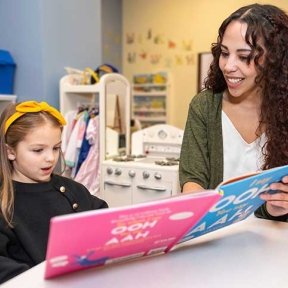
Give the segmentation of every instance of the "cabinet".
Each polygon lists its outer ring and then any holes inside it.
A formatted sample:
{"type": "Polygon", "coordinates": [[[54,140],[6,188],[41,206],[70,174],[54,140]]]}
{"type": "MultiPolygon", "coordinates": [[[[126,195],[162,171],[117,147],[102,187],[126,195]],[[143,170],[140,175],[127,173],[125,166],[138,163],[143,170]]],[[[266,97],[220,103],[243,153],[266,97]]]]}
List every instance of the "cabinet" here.
{"type": "Polygon", "coordinates": [[[17,98],[17,96],[15,95],[10,95],[10,94],[8,95],[0,94],[0,113],[2,112],[7,105],[11,103],[15,103],[17,98]]]}
{"type": "Polygon", "coordinates": [[[142,128],[145,128],[157,124],[168,124],[168,116],[169,96],[170,84],[168,80],[168,75],[165,71],[152,74],[138,74],[134,75],[133,79],[132,100],[132,118],[140,121],[142,128]]]}

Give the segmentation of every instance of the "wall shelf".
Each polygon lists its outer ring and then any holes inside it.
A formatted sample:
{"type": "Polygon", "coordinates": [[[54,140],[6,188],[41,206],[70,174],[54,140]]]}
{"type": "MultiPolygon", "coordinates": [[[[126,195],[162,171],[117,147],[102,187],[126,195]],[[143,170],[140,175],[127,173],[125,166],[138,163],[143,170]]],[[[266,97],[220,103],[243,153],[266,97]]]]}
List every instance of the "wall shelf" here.
{"type": "Polygon", "coordinates": [[[157,124],[168,124],[168,113],[169,91],[170,85],[168,81],[168,74],[165,72],[157,72],[159,73],[145,74],[135,74],[133,78],[132,95],[132,105],[131,109],[132,113],[132,118],[139,120],[143,129],[144,128],[157,124]]]}

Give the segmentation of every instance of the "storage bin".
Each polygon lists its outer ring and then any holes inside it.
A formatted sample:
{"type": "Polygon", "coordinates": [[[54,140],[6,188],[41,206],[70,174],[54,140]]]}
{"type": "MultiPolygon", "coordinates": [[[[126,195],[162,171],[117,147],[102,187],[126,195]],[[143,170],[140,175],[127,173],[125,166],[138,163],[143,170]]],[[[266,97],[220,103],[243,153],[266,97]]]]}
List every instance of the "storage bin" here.
{"type": "Polygon", "coordinates": [[[0,94],[13,94],[14,82],[14,75],[15,73],[16,65],[12,57],[8,51],[4,50],[0,50],[0,94]]]}

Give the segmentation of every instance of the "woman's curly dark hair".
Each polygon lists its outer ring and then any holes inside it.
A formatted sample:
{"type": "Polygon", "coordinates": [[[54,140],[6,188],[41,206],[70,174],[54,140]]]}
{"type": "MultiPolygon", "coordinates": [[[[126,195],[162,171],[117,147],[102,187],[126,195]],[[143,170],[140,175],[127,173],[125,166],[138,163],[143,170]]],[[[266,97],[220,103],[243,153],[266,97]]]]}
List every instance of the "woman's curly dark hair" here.
{"type": "Polygon", "coordinates": [[[262,91],[262,99],[260,121],[258,131],[265,131],[267,141],[263,149],[264,161],[263,169],[267,169],[288,164],[288,17],[286,13],[279,8],[272,5],[268,5],[252,4],[241,8],[236,11],[225,20],[219,28],[217,42],[212,44],[212,50],[213,59],[207,77],[204,84],[205,88],[210,89],[215,93],[223,92],[227,87],[225,80],[219,66],[219,59],[221,52],[221,45],[224,33],[231,21],[236,20],[247,24],[247,30],[245,38],[247,44],[251,47],[252,51],[250,57],[250,61],[254,61],[258,74],[255,81],[257,85],[261,85],[262,91]],[[259,59],[264,53],[265,48],[265,54],[264,63],[260,64],[259,59]],[[260,43],[265,46],[262,48],[260,43]]]}

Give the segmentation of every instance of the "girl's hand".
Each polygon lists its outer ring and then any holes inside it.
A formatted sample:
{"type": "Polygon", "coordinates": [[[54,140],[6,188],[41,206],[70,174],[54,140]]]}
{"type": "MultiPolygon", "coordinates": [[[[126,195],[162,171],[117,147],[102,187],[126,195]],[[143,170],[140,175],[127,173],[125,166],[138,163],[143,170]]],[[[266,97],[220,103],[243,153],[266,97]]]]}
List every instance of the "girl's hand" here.
{"type": "Polygon", "coordinates": [[[270,215],[275,217],[284,215],[288,213],[288,176],[286,176],[282,178],[282,182],[276,183],[271,184],[270,187],[271,190],[275,190],[275,193],[271,194],[267,193],[264,193],[260,195],[261,199],[262,199],[268,202],[266,202],[266,207],[267,211],[270,215]]]}

